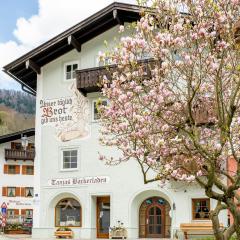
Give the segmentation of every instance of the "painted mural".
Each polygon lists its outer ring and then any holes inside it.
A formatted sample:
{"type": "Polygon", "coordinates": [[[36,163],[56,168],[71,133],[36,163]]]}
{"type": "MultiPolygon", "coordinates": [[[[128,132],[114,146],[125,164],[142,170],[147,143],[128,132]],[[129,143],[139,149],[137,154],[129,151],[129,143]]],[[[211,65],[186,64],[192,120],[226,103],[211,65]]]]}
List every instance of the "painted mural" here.
{"type": "Polygon", "coordinates": [[[41,126],[51,126],[55,128],[56,132],[56,136],[58,140],[64,142],[76,139],[80,139],[89,136],[90,132],[89,123],[88,125],[90,112],[89,105],[89,100],[82,95],[77,89],[73,83],[70,88],[71,96],[55,99],[40,100],[41,122],[41,126]]]}

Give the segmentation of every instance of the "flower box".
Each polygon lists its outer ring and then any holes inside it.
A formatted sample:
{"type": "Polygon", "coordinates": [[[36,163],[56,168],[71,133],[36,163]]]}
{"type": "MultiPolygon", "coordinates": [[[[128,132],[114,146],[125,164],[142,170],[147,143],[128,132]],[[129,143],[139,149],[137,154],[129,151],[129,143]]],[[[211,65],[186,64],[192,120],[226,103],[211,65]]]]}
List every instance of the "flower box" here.
{"type": "Polygon", "coordinates": [[[55,235],[56,238],[73,238],[73,232],[72,230],[68,228],[64,229],[65,228],[60,228],[56,230],[54,235],[55,235]]]}
{"type": "Polygon", "coordinates": [[[124,228],[117,228],[115,229],[111,229],[110,231],[109,238],[112,239],[126,239],[127,237],[127,230],[124,228]]]}
{"type": "Polygon", "coordinates": [[[28,234],[29,232],[25,230],[4,230],[4,233],[7,234],[28,234]]]}

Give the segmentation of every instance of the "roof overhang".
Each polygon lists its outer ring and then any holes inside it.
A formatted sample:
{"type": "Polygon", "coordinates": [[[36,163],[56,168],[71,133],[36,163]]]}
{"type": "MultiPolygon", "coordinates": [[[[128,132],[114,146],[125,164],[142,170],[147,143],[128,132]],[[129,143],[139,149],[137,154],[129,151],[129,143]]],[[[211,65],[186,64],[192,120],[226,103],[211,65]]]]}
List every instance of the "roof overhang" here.
{"type": "Polygon", "coordinates": [[[35,128],[30,128],[32,129],[28,129],[21,131],[9,134],[1,136],[0,137],[0,144],[12,141],[19,140],[20,140],[22,136],[25,136],[30,137],[35,135],[35,128]]]}
{"type": "Polygon", "coordinates": [[[110,5],[86,19],[36,48],[19,58],[5,66],[3,71],[13,78],[21,84],[23,88],[33,94],[36,94],[37,76],[41,71],[41,67],[45,65],[64,54],[74,49],[81,52],[81,45],[100,34],[119,24],[123,24],[125,22],[132,22],[136,21],[140,18],[139,11],[139,6],[115,2],[110,5]]]}

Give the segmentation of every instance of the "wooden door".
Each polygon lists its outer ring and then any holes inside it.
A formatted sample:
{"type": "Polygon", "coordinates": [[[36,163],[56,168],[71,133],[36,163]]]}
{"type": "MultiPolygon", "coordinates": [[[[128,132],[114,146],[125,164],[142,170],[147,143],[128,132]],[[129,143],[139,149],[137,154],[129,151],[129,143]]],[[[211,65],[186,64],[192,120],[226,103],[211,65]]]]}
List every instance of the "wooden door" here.
{"type": "Polygon", "coordinates": [[[158,205],[159,204],[154,204],[149,206],[146,212],[146,237],[149,238],[163,238],[165,234],[164,233],[164,224],[165,220],[164,215],[164,206],[158,205]]]}
{"type": "Polygon", "coordinates": [[[110,197],[108,196],[104,197],[97,197],[97,218],[96,216],[97,222],[97,238],[109,238],[110,217],[110,197]]]}

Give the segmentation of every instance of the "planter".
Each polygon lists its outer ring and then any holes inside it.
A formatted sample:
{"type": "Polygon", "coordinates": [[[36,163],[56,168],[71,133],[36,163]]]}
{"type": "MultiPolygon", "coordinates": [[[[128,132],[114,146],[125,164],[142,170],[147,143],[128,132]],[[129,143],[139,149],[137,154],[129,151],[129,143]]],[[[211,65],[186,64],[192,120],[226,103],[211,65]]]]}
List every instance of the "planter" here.
{"type": "Polygon", "coordinates": [[[22,230],[4,230],[4,233],[7,234],[28,234],[29,232],[30,231],[22,230]]]}
{"type": "Polygon", "coordinates": [[[121,228],[119,229],[114,229],[110,230],[109,238],[112,239],[126,239],[127,237],[127,230],[125,228],[121,228]]]}
{"type": "Polygon", "coordinates": [[[56,238],[73,238],[73,231],[56,231],[55,234],[56,238]]]}

